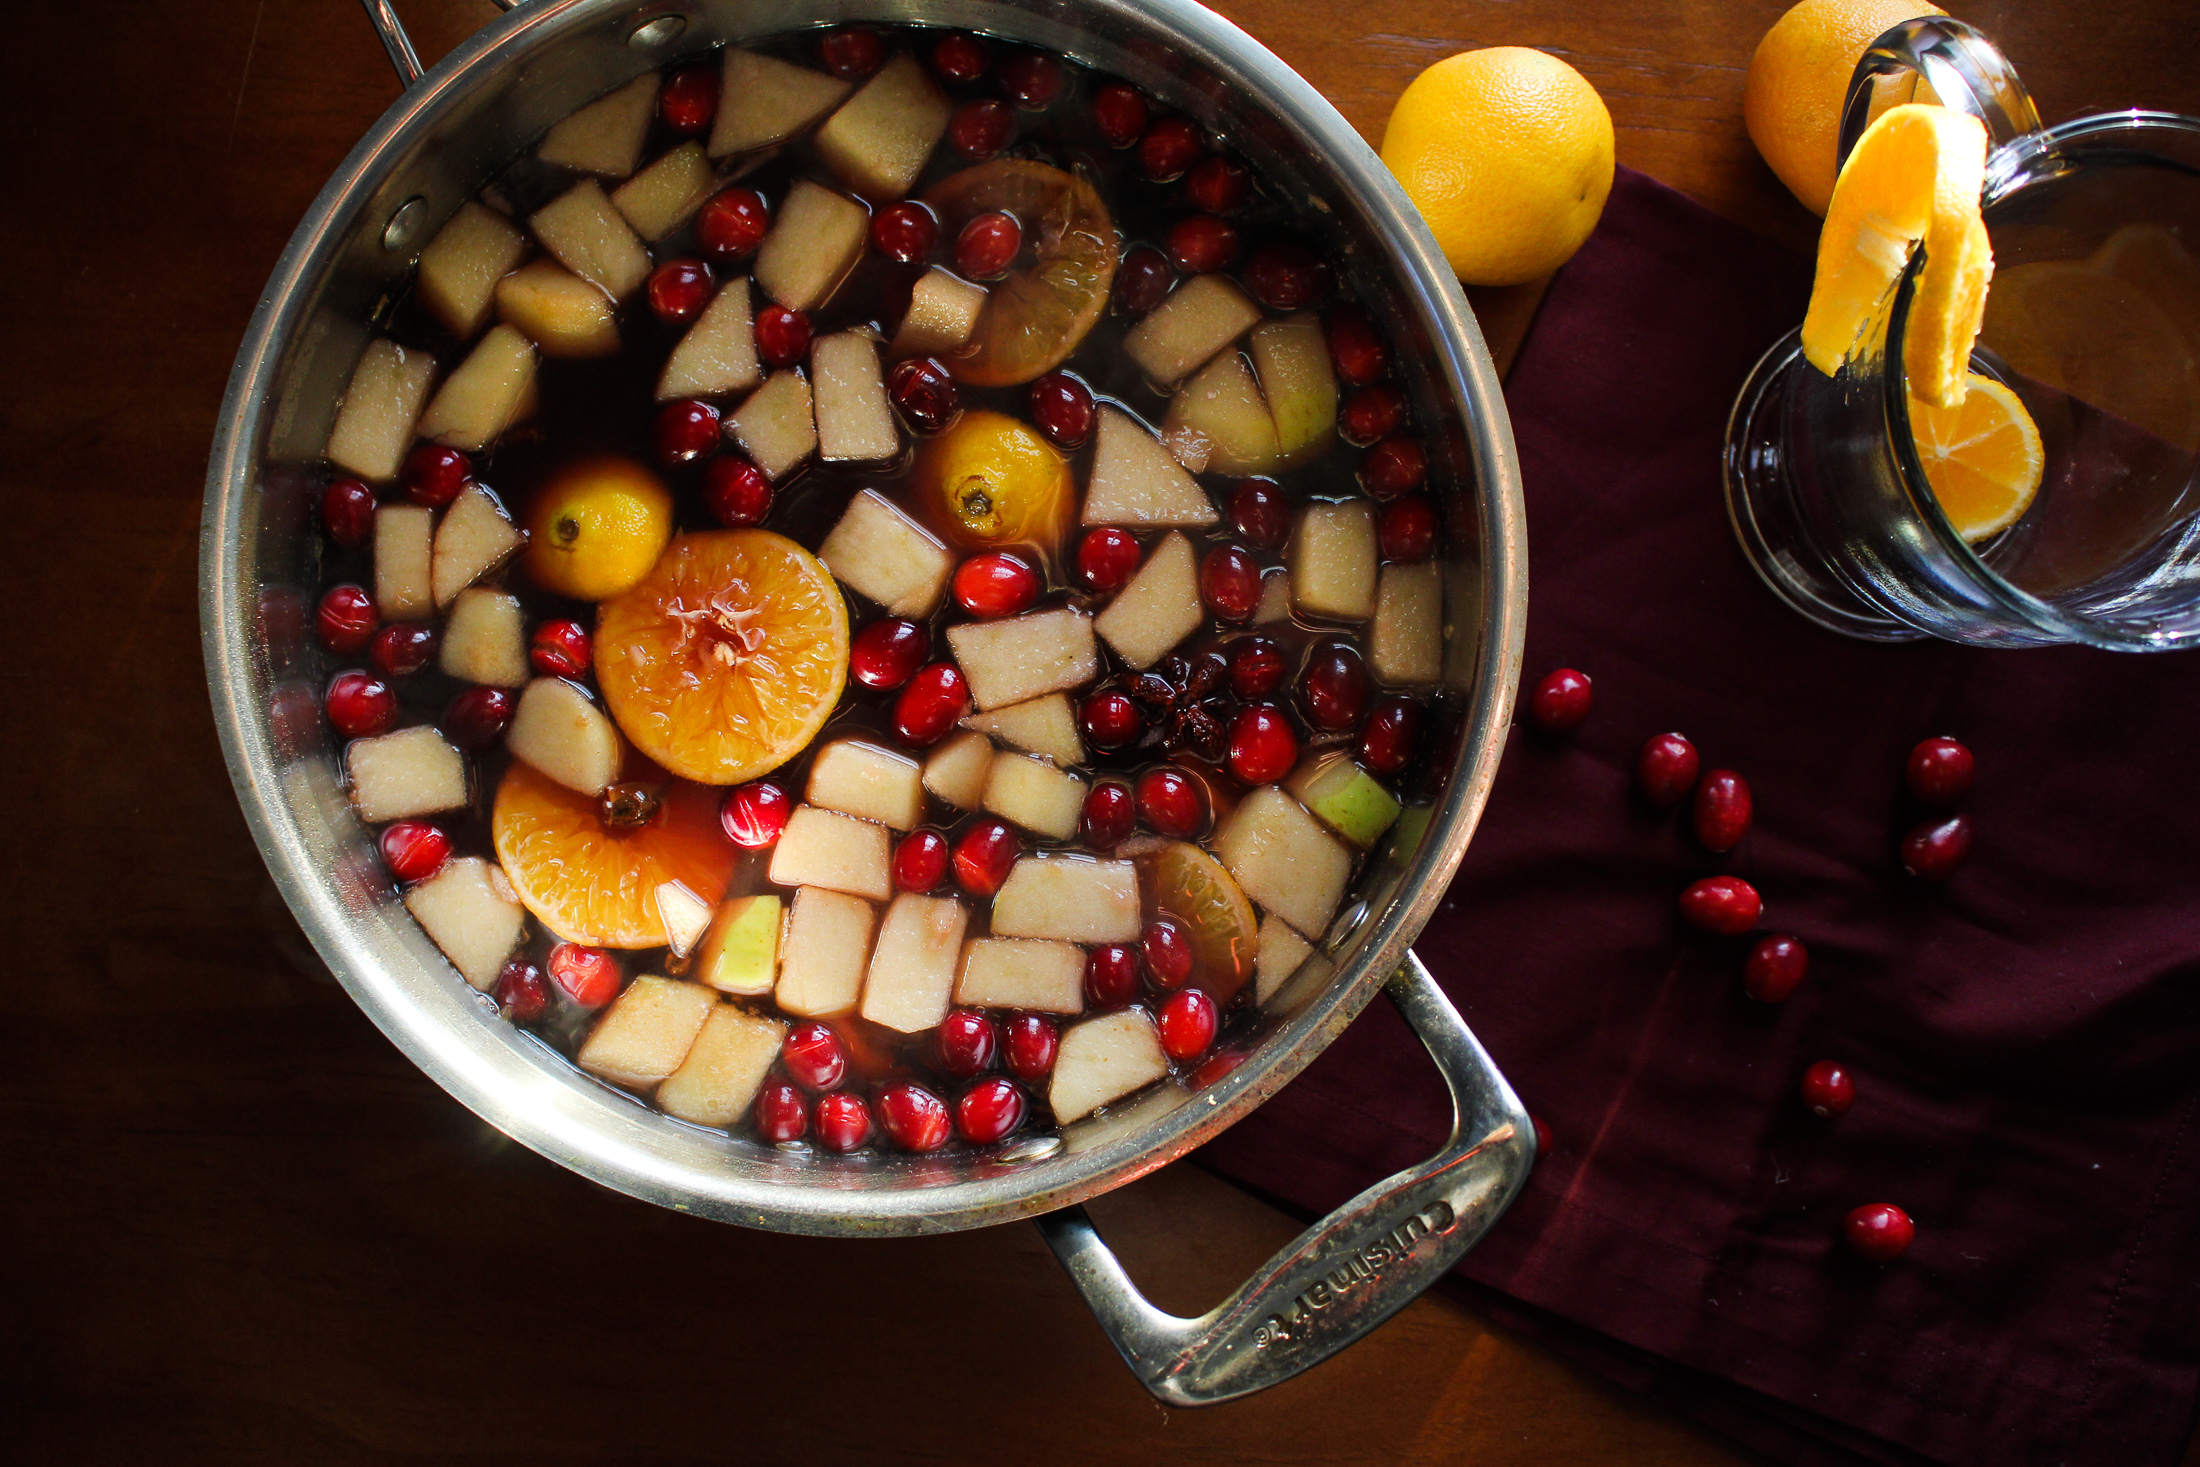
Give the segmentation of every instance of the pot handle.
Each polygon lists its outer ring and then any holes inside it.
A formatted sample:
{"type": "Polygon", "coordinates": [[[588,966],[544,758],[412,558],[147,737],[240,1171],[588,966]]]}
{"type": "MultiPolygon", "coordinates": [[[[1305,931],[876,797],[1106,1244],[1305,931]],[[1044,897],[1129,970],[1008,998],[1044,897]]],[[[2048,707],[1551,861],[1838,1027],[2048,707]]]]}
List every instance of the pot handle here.
{"type": "Polygon", "coordinates": [[[1172,1405],[1195,1406],[1226,1401],[1276,1384],[1317,1364],[1372,1330],[1442,1277],[1489,1229],[1517,1194],[1535,1158],[1533,1123],[1495,1065],[1421,962],[1410,953],[1384,990],[1421,1039],[1451,1090],[1455,1119],[1450,1140],[1434,1157],[1373,1186],[1306,1230],[1231,1296],[1202,1317],[1180,1318],[1157,1309],[1143,1297],[1079,1205],[1038,1218],[1036,1223],[1131,1369],[1154,1396],[1172,1405]]]}
{"type": "MultiPolygon", "coordinates": [[[[399,75],[402,86],[408,88],[420,79],[425,69],[390,0],[360,0],[382,43],[392,65],[399,75]]],[[[510,11],[524,0],[494,0],[501,10],[510,11]]]]}

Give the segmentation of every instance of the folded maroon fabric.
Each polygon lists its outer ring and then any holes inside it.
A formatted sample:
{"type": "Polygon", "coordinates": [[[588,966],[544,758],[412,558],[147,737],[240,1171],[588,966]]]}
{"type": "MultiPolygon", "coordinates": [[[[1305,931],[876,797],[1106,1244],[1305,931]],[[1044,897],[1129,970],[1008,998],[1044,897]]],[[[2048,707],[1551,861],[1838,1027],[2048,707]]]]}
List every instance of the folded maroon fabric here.
{"type": "MultiPolygon", "coordinates": [[[[1801,318],[1808,266],[1643,177],[1622,173],[1597,233],[1556,280],[1507,386],[1526,484],[1531,565],[1527,681],[1569,664],[1594,678],[1595,708],[1582,729],[1557,740],[1518,726],[1461,873],[1417,947],[1553,1138],[1519,1202],[1462,1268],[1519,1323],[1548,1326],[1568,1349],[1787,1461],[2128,1464],[2176,1461],[2200,1384],[2200,936],[2200,669],[2191,656],[1863,645],[1814,630],[1762,589],[1734,547],[1721,504],[1719,450],[1729,406],[1755,358],[1801,318]],[[1916,739],[1945,732],[1977,752],[1975,854],[1943,888],[1905,878],[1893,854],[1908,821],[1899,771],[1916,739]],[[1670,728],[1753,784],[1756,827],[1731,856],[1715,857],[1631,794],[1631,764],[1645,737],[1670,728]],[[1744,942],[1692,934],[1674,916],[1679,889],[1717,870],[1747,875],[1767,901],[1762,929],[1796,933],[1810,945],[1811,978],[1788,1004],[1760,1005],[1740,992],[1744,942]],[[1899,1261],[1870,1266],[1837,1245],[1850,1208],[1883,1200],[1910,1211],[1918,1239],[1899,1261]],[[1857,1076],[1855,1108],[1835,1121],[1814,1119],[1796,1099],[1800,1073],[1828,1057],[1857,1076]]],[[[1378,1003],[1286,1091],[1202,1153],[1216,1169],[1305,1208],[1322,1209],[1435,1148],[1450,1110],[1410,1032],[1378,1003]]]]}

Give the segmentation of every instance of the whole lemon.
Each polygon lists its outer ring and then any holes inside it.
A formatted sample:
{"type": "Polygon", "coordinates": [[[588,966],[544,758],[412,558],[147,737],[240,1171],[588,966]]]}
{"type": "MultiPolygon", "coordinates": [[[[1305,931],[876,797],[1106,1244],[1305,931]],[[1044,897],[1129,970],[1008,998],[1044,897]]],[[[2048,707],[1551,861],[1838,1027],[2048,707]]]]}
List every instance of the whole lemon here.
{"type": "Polygon", "coordinates": [[[1424,217],[1460,280],[1481,285],[1514,285],[1548,275],[1575,253],[1597,222],[1614,176],[1614,132],[1609,113],[1592,86],[1574,68],[1547,53],[1524,47],[1497,47],[1457,54],[1426,69],[1410,83],[1391,111],[1380,153],[1424,217]]]}
{"type": "Polygon", "coordinates": [[[1075,487],[1066,459],[1028,424],[990,409],[965,411],[953,427],[921,448],[915,467],[915,481],[951,539],[970,547],[1031,543],[1050,555],[1057,550],[1075,503],[1075,487]]]}
{"type": "Polygon", "coordinates": [[[629,590],[650,572],[671,538],[673,509],[670,493],[653,472],[629,459],[606,456],[582,460],[564,469],[535,496],[526,527],[529,537],[525,566],[535,583],[559,595],[600,602],[629,590]]]}
{"type": "MultiPolygon", "coordinates": [[[[1748,133],[1769,167],[1806,207],[1823,217],[1832,195],[1841,112],[1853,72],[1869,43],[1886,30],[1908,19],[1947,13],[1925,0],[1801,0],[1774,24],[1757,46],[1745,78],[1744,115],[1748,133]]],[[[1908,78],[1888,83],[1902,90],[1889,101],[1910,100],[1908,78]]]]}

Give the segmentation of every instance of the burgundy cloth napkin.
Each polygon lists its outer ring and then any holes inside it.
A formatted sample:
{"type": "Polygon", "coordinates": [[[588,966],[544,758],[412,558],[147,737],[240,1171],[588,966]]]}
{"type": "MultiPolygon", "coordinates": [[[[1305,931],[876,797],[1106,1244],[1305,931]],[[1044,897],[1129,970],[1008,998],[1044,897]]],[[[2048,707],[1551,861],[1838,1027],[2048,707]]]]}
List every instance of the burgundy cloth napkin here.
{"type": "MultiPolygon", "coordinates": [[[[1598,231],[1553,285],[1507,387],[1526,485],[1531,570],[1526,679],[1569,664],[1594,678],[1595,708],[1582,729],[1556,740],[1517,726],[1464,867],[1417,948],[1553,1138],[1522,1196],[1461,1270],[1512,1320],[1784,1461],[2113,1464],[2175,1462],[2200,1388],[2200,1026],[2200,669],[2191,656],[1863,645],[1818,631],[1777,604],[1740,559],[1722,509],[1718,455],[1728,409],[1752,362],[1802,315],[1808,265],[1641,176],[1622,172],[1598,231]],[[1713,857],[1630,794],[1631,761],[1646,736],[1669,728],[1754,785],[1755,831],[1730,857],[1713,857]],[[1907,821],[1899,770],[1913,741],[1947,732],[1977,752],[1974,856],[1944,888],[1907,880],[1892,853],[1907,821]],[[1746,942],[1692,934],[1673,915],[1678,890],[1716,870],[1747,875],[1766,897],[1763,929],[1798,933],[1813,954],[1810,980],[1782,1007],[1748,1001],[1738,979],[1746,942]],[[1881,1200],[1910,1211],[1918,1240],[1898,1262],[1868,1266],[1836,1244],[1845,1212],[1881,1200]],[[1796,1100],[1798,1076],[1822,1057],[1851,1068],[1859,1098],[1842,1119],[1816,1120],[1796,1100]]],[[[1293,1085],[1202,1153],[1220,1171],[1303,1208],[1324,1209],[1441,1143],[1450,1109],[1410,1031],[1379,1002],[1293,1085]]]]}

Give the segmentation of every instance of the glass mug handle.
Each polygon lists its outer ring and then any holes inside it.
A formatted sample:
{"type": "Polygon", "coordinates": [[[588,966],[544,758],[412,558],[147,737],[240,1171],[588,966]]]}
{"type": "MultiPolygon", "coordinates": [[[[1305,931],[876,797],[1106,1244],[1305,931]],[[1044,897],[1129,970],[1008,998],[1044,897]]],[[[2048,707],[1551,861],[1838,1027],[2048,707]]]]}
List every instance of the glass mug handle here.
{"type": "Polygon", "coordinates": [[[1998,147],[2041,128],[2041,120],[2028,93],[2011,64],[1980,30],[1952,17],[1940,16],[1908,20],[1884,32],[1866,49],[1853,74],[1845,102],[1837,149],[1837,170],[1870,123],[1877,79],[1907,70],[1921,76],[1945,105],[1978,117],[1987,128],[1992,146],[1998,147]]]}

